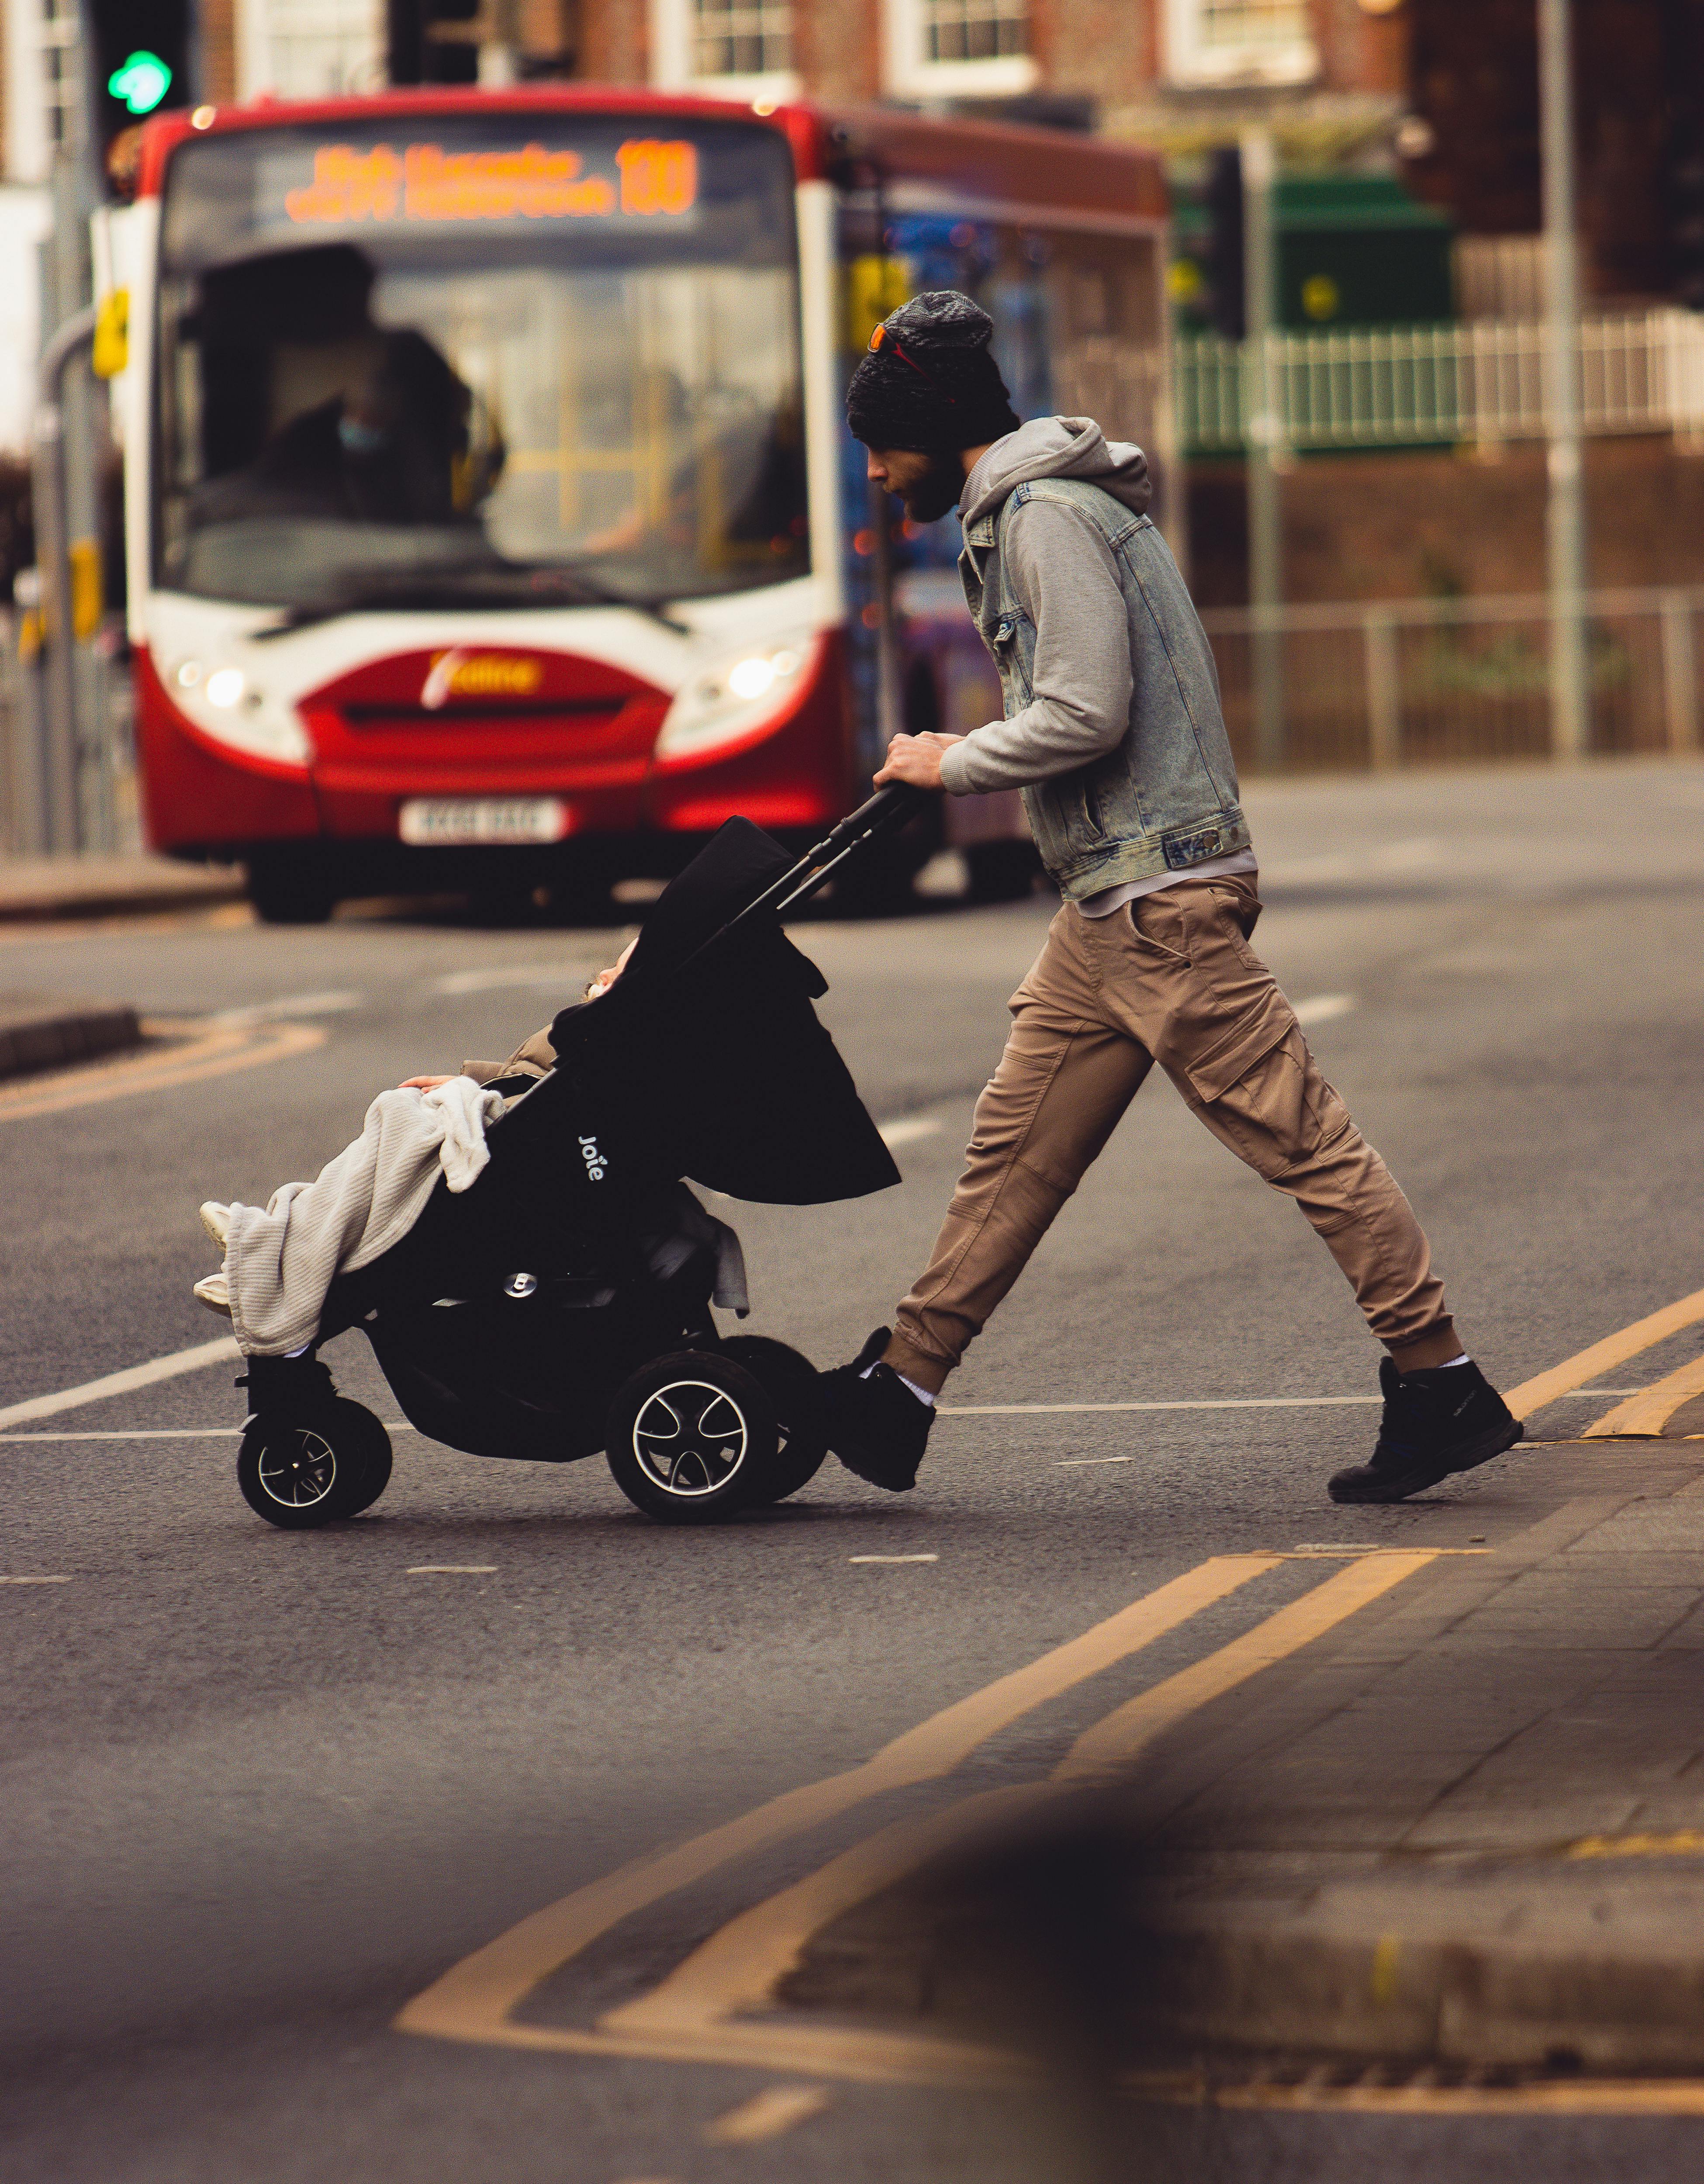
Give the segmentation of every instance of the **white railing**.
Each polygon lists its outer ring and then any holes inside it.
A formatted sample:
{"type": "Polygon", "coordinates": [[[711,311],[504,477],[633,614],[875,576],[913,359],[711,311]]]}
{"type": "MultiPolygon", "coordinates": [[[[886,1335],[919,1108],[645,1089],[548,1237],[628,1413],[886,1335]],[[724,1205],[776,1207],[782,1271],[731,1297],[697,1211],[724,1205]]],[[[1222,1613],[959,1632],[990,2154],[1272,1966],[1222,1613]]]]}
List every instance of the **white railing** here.
{"type": "MultiPolygon", "coordinates": [[[[1280,443],[1295,450],[1470,443],[1489,444],[1545,436],[1543,360],[1544,328],[1540,321],[1480,320],[1451,325],[1323,332],[1278,332],[1267,336],[1264,376],[1254,347],[1205,336],[1179,337],[1175,349],[1178,424],[1183,447],[1197,453],[1239,451],[1263,376],[1272,391],[1280,443]]],[[[1589,435],[1670,432],[1690,441],[1704,439],[1704,315],[1667,307],[1590,317],[1579,329],[1583,426],[1589,435]]]]}
{"type": "MultiPolygon", "coordinates": [[[[1224,711],[1239,766],[1275,763],[1284,771],[1359,770],[1549,755],[1554,749],[1549,686],[1549,602],[1543,595],[1295,604],[1261,613],[1251,609],[1211,609],[1202,615],[1219,670],[1224,711]],[[1262,760],[1257,721],[1256,655],[1267,632],[1277,638],[1282,685],[1281,717],[1262,760]]],[[[1601,591],[1586,595],[1591,748],[1594,752],[1696,754],[1704,746],[1698,655],[1704,587],[1601,591]]]]}

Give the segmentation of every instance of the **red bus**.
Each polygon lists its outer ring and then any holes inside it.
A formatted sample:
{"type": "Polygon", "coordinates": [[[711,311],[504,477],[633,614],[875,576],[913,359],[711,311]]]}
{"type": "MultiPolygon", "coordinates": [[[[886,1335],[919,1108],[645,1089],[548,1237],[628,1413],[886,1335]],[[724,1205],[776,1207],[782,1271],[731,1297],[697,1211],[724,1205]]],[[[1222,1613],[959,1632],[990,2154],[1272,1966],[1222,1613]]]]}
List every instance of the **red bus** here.
{"type": "MultiPolygon", "coordinates": [[[[875,321],[909,292],[953,285],[977,294],[996,317],[1000,359],[1022,415],[1087,413],[1147,445],[1171,476],[1162,176],[1152,156],[1081,136],[883,111],[756,106],[579,86],[213,108],[157,120],[146,132],[133,232],[126,460],[129,593],[143,815],[152,845],[181,857],[241,860],[262,916],[317,920],[348,894],[448,889],[590,901],[621,878],[668,875],[733,812],[799,843],[853,806],[894,726],[975,726],[999,705],[953,577],[956,520],[916,530],[871,501],[841,412],[845,382],[875,321]]],[[[1015,797],[955,803],[938,821],[984,894],[1027,883],[1028,852],[1015,797]]]]}

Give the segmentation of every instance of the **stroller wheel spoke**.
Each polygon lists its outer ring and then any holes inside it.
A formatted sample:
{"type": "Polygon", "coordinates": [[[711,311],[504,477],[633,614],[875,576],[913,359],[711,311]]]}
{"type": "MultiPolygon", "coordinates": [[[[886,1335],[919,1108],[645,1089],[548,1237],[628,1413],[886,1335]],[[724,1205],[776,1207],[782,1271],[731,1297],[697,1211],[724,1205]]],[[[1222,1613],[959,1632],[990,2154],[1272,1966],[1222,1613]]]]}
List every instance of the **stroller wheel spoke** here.
{"type": "Polygon", "coordinates": [[[613,1399],[606,1425],[606,1451],[611,1471],[628,1500],[658,1522],[689,1525],[710,1523],[758,1503],[771,1485],[779,1436],[773,1402],[761,1380],[719,1349],[682,1351],[656,1359],[634,1373],[613,1399]]]}
{"type": "Polygon", "coordinates": [[[298,1427],[269,1443],[260,1455],[257,1471],[263,1490],[271,1500],[287,1508],[305,1509],[325,1499],[336,1480],[336,1457],[329,1443],[319,1433],[298,1427]]]}
{"type": "Polygon", "coordinates": [[[640,1407],[632,1431],[632,1451],[642,1468],[662,1490],[683,1498],[700,1498],[723,1487],[746,1458],[750,1438],[748,1423],[736,1400],[725,1390],[705,1383],[681,1381],[654,1391],[640,1407]]]}

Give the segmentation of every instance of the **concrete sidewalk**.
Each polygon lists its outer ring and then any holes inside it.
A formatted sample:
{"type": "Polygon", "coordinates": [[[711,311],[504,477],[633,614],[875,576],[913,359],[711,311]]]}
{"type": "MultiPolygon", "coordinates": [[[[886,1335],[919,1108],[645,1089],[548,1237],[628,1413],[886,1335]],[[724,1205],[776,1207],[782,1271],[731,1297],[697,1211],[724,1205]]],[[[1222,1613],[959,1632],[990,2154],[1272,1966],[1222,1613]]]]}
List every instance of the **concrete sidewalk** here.
{"type": "Polygon", "coordinates": [[[1088,1918],[1118,1936],[1111,2007],[1123,2025],[1123,2066],[1165,2060],[1288,2080],[1323,2067],[1339,2083],[1495,2075],[1704,2074],[1704,1400],[1676,1414],[1666,1440],[1541,1445],[1522,1460],[1545,1465],[1550,1513],[1524,1528],[1509,1502],[1423,1505],[1400,1545],[1456,1546],[1315,1644],[1205,1707],[1145,1752],[1133,1779],[1029,1852],[988,1847],[855,1908],[819,1934],[787,1991],[792,2003],[985,2033],[1013,1901],[1032,1889],[1026,1854],[1109,1876],[1088,1918]],[[1488,1535],[1489,1552],[1459,1552],[1469,1524],[1488,1535]]]}
{"type": "Polygon", "coordinates": [[[120,916],[210,906],[242,900],[245,890],[242,872],[234,867],[189,864],[140,853],[130,855],[29,858],[0,855],[0,923],[120,916]]]}

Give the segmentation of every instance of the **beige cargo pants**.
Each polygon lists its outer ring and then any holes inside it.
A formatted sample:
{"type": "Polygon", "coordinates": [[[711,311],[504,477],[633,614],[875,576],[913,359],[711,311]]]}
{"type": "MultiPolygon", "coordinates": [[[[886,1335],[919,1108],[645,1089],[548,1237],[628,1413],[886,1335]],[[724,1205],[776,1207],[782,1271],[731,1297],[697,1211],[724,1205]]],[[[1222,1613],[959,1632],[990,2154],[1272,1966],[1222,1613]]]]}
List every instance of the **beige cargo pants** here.
{"type": "Polygon", "coordinates": [[[1373,1333],[1405,1371],[1439,1364],[1461,1351],[1420,1224],[1378,1154],[1367,1145],[1314,1061],[1289,1005],[1248,944],[1261,906],[1250,878],[1184,881],[1096,920],[1062,906],[1040,956],[1010,1003],[1015,1020],[1000,1063],[978,1100],[966,1162],[927,1268],[899,1306],[885,1360],[922,1385],[937,1390],[1005,1294],[1157,1061],[1207,1128],[1272,1186],[1295,1199],[1350,1281],[1373,1333]]]}

